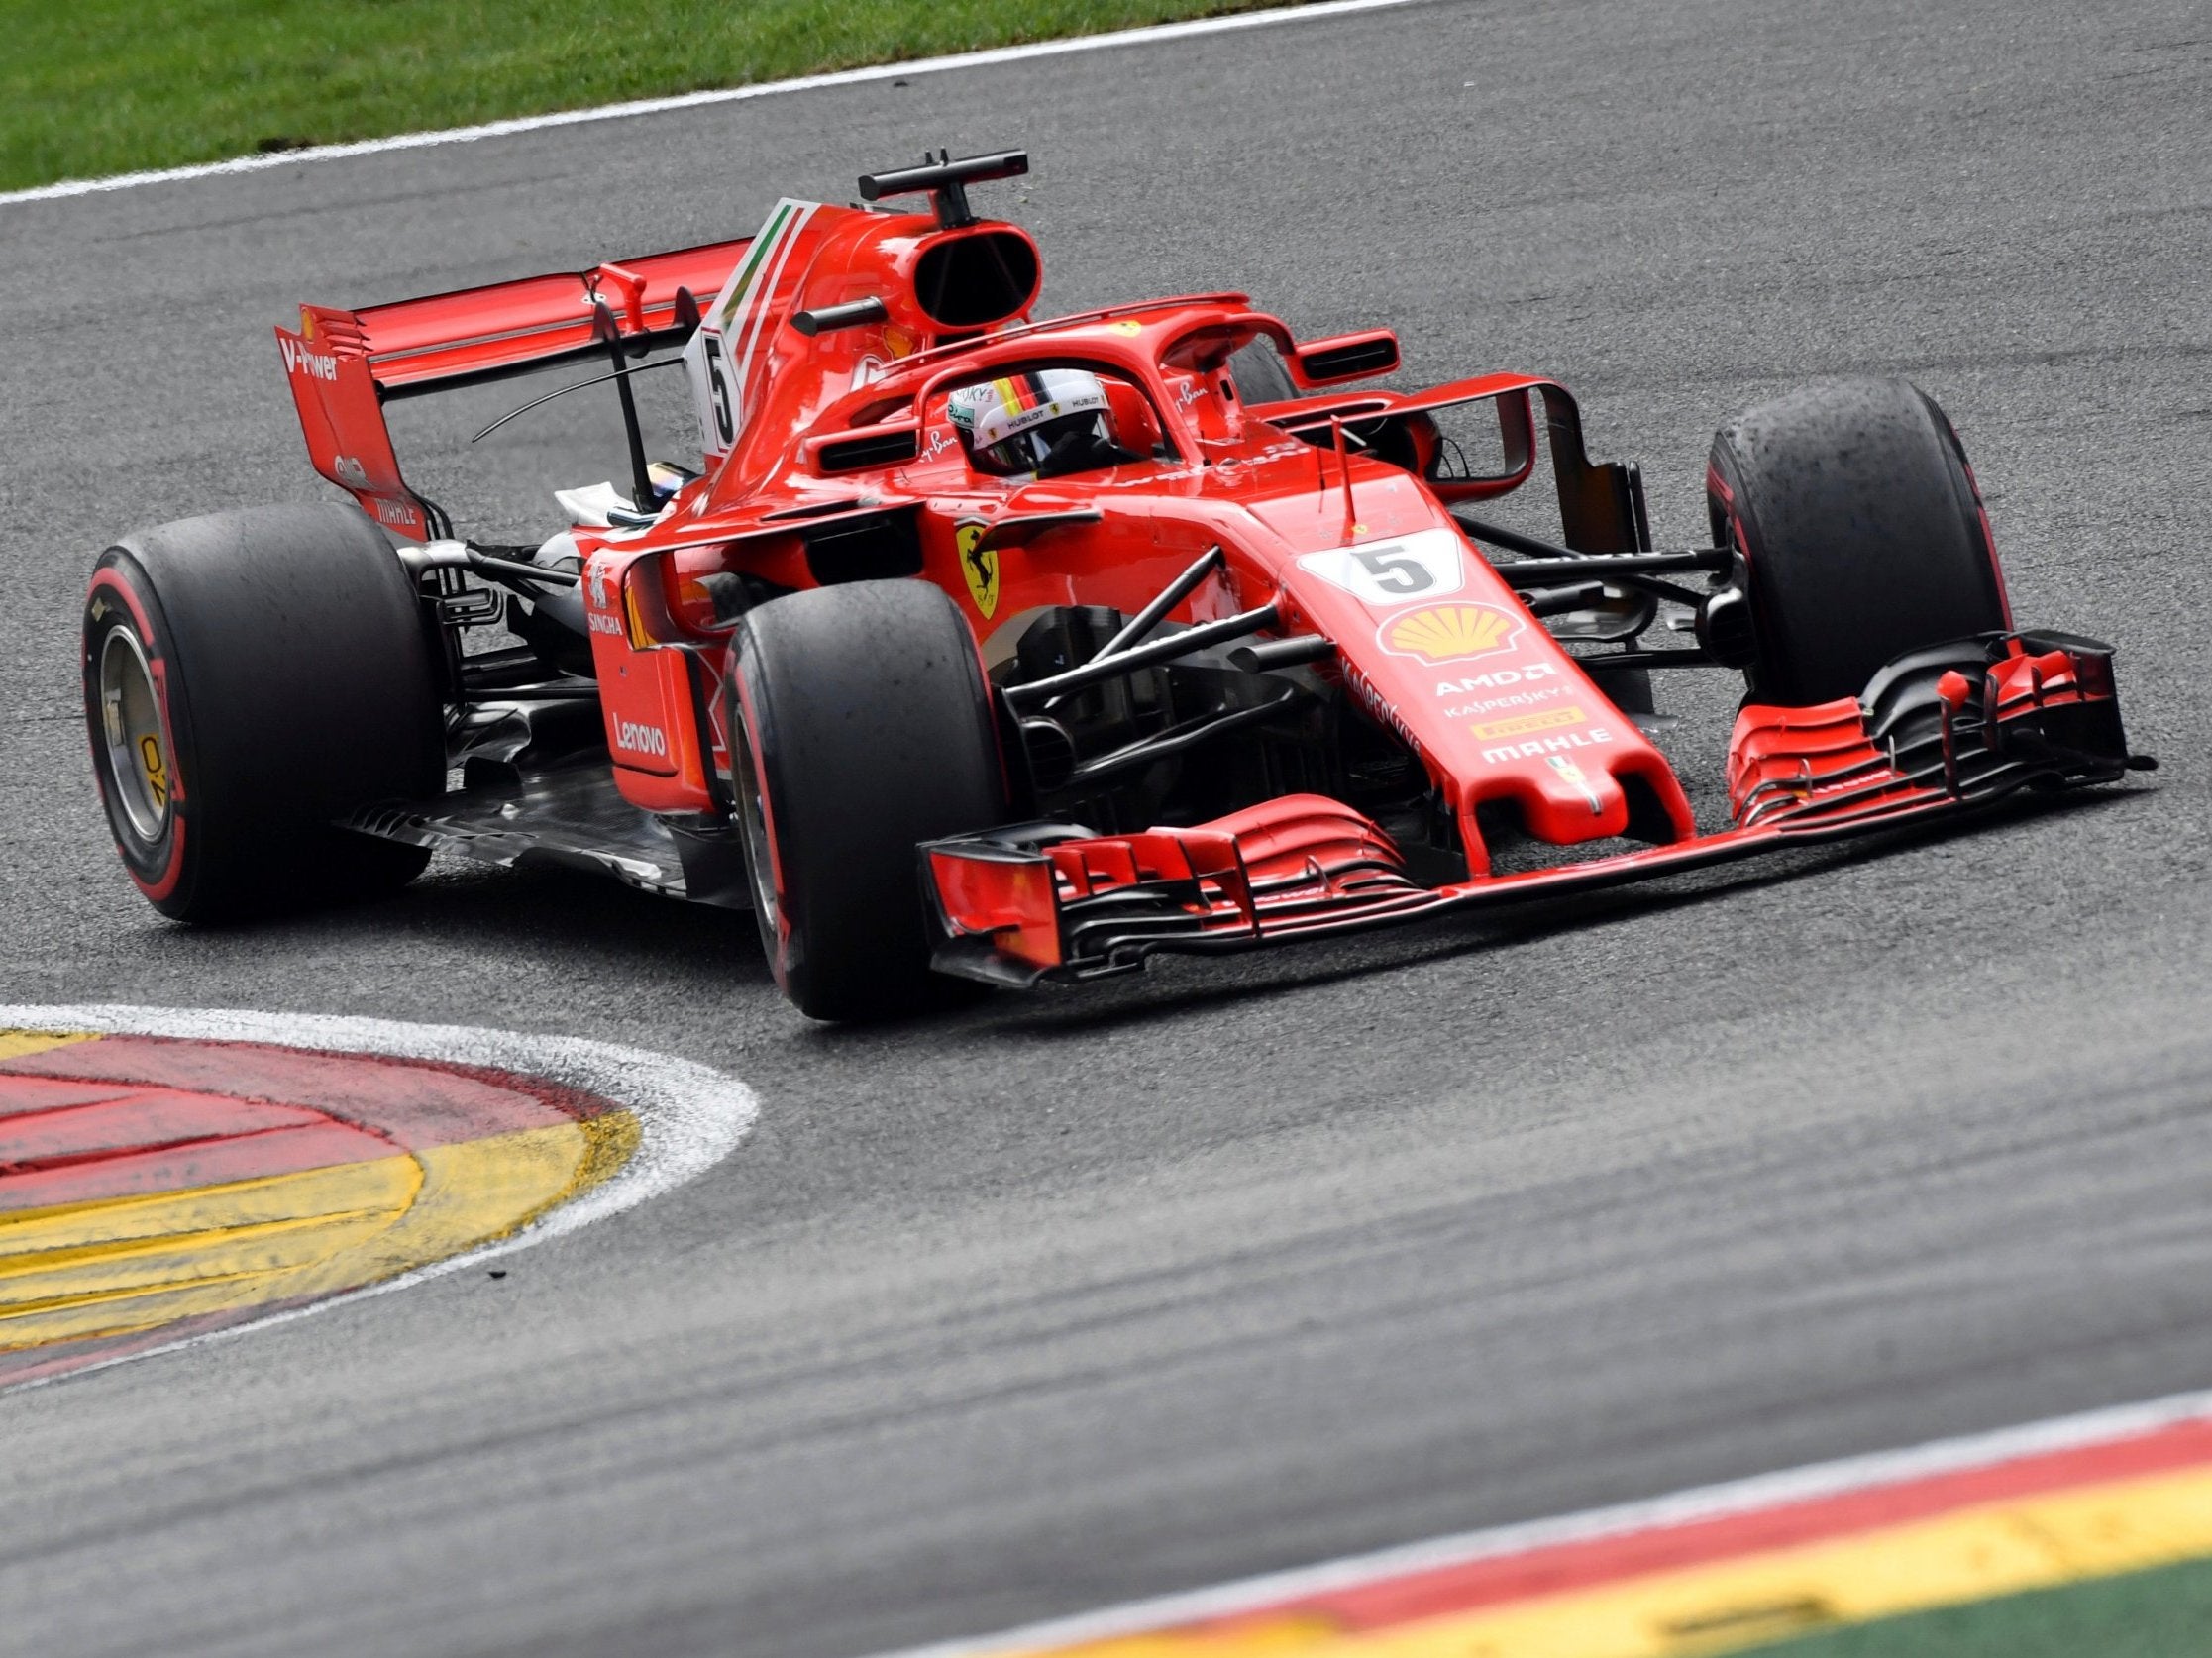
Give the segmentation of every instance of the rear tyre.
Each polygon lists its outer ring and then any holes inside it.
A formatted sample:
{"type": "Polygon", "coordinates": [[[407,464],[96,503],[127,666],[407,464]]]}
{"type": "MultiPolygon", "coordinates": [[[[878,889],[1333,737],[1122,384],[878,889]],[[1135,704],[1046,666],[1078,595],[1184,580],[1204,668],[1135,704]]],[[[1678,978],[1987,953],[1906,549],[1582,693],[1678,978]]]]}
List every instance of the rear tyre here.
{"type": "Polygon", "coordinates": [[[176,522],[128,538],[104,552],[95,566],[83,622],[82,679],[96,777],[119,852],[135,883],[164,915],[204,923],[380,894],[419,875],[429,853],[343,831],[335,822],[372,801],[438,795],[445,779],[441,707],[429,637],[414,588],[383,535],[354,508],[280,505],[176,522]]]}
{"type": "Polygon", "coordinates": [[[1749,410],[1715,435],[1708,477],[1708,505],[1717,544],[1733,542],[1745,557],[1756,649],[1746,675],[1753,700],[1801,707],[1858,694],[1879,668],[1909,651],[2010,626],[2008,602],[1978,494],[1955,432],[1934,400],[1904,380],[1846,379],[1816,383],[1749,410]]]}
{"type": "Polygon", "coordinates": [[[842,583],[784,596],[748,612],[733,637],[725,708],[738,809],[763,944],[780,986],[803,1014],[822,1020],[891,1017],[965,999],[982,987],[932,973],[916,844],[994,825],[1007,812],[1005,784],[990,696],[972,634],[949,597],[920,580],[842,583]]]}

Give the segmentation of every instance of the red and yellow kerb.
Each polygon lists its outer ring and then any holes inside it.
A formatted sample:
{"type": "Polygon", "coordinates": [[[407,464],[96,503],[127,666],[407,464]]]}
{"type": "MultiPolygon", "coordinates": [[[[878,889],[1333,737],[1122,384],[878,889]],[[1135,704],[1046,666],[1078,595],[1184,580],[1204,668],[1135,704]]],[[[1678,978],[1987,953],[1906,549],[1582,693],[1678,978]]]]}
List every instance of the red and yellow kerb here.
{"type": "Polygon", "coordinates": [[[243,1043],[55,1031],[0,1030],[0,1386],[37,1380],[369,1286],[505,1237],[615,1173],[635,1150],[640,1128],[632,1111],[540,1080],[432,1062],[243,1043]]]}
{"type": "Polygon", "coordinates": [[[1829,1629],[2067,1586],[2212,1557],[2212,1421],[2199,1417],[2086,1444],[1818,1497],[1606,1531],[1574,1540],[1486,1552],[1419,1569],[1317,1571],[1331,1587],[1080,1644],[987,1644],[978,1650],[1095,1658],[1641,1658],[1740,1653],[1829,1629]]]}

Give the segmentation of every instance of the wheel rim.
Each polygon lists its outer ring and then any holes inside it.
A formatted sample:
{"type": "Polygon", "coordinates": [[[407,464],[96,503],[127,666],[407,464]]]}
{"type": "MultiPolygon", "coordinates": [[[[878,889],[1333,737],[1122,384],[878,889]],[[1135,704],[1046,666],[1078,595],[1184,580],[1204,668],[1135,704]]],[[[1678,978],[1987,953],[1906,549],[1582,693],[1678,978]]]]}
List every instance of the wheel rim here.
{"type": "Polygon", "coordinates": [[[149,847],[159,840],[168,826],[173,800],[173,758],[168,752],[151,668],[139,640],[128,628],[110,630],[102,647],[99,671],[100,717],[107,761],[109,795],[135,838],[149,847]]]}

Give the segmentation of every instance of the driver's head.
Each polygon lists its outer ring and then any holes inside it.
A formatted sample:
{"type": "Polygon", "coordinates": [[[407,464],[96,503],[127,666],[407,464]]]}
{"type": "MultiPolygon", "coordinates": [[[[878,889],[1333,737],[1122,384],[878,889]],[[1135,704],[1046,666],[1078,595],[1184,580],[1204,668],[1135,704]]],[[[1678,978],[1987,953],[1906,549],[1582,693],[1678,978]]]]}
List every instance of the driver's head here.
{"type": "Polygon", "coordinates": [[[1131,452],[1118,441],[1106,386],[1097,374],[1079,368],[1031,370],[952,392],[947,412],[980,469],[1001,475],[1032,473],[1042,475],[1111,465],[1130,458],[1131,452]]]}

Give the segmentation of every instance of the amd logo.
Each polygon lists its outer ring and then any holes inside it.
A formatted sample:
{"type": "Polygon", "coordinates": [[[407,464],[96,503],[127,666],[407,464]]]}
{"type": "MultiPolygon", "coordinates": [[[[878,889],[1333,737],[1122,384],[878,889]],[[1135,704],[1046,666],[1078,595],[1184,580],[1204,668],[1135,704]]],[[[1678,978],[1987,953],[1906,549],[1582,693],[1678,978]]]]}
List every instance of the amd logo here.
{"type": "Polygon", "coordinates": [[[617,749],[664,758],[669,753],[666,734],[659,728],[617,717],[614,722],[617,749]]]}
{"type": "Polygon", "coordinates": [[[337,377],[335,355],[323,355],[310,352],[304,343],[288,337],[280,337],[279,344],[289,372],[334,382],[337,377]]]}

